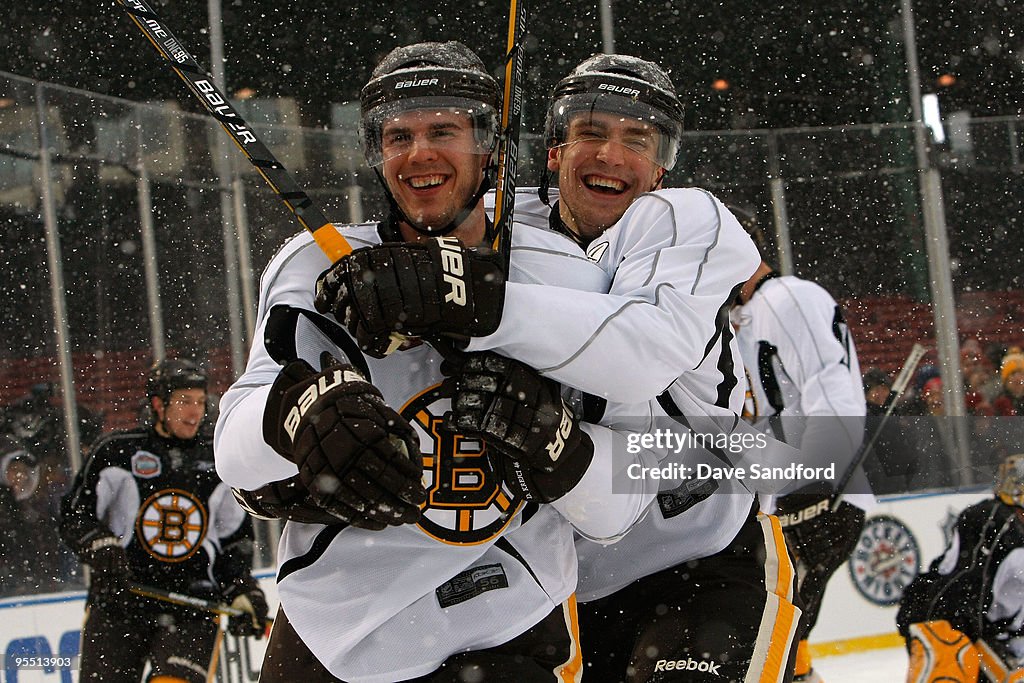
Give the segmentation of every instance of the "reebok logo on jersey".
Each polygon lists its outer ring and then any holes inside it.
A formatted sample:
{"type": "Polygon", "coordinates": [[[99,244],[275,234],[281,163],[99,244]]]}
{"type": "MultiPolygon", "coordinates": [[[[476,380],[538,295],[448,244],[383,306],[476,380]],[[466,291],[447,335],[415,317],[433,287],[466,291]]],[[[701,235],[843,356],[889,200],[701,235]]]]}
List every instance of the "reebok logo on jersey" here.
{"type": "Polygon", "coordinates": [[[823,514],[830,508],[830,502],[827,498],[815,504],[807,507],[793,513],[777,515],[781,527],[794,526],[823,514]]]}
{"type": "Polygon", "coordinates": [[[426,79],[415,79],[405,81],[396,82],[394,89],[398,89],[412,87],[436,85],[438,82],[438,78],[426,79]]]}
{"type": "Polygon", "coordinates": [[[641,92],[636,89],[628,88],[611,84],[603,83],[598,85],[598,90],[606,90],[628,96],[638,96],[641,92]]]}
{"type": "Polygon", "coordinates": [[[364,382],[364,378],[357,372],[352,369],[334,369],[330,375],[322,375],[301,394],[296,403],[289,411],[284,421],[283,426],[290,439],[294,442],[296,431],[300,421],[315,401],[330,390],[345,383],[364,382]]]}
{"type": "Polygon", "coordinates": [[[466,306],[468,301],[466,284],[464,278],[464,266],[461,246],[455,237],[440,237],[435,239],[440,247],[441,264],[443,272],[443,279],[450,287],[449,291],[445,296],[445,302],[453,302],[459,306],[466,306]]]}
{"type": "Polygon", "coordinates": [[[688,657],[687,659],[671,660],[658,660],[655,664],[654,671],[693,671],[706,672],[718,676],[720,675],[719,670],[720,664],[704,660],[699,662],[688,657]]]}
{"type": "Polygon", "coordinates": [[[573,423],[570,413],[570,409],[562,398],[562,416],[560,424],[554,438],[545,448],[552,462],[556,462],[564,449],[566,439],[572,431],[573,423]]]}

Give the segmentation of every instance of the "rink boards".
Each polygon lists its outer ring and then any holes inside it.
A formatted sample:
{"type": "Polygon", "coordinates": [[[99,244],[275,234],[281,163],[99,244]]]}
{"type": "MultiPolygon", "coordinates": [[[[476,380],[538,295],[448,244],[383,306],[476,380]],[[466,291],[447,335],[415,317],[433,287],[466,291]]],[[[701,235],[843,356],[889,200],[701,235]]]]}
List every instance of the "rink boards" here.
{"type": "MultiPolygon", "coordinates": [[[[80,641],[80,631],[84,619],[85,591],[37,596],[30,598],[0,600],[0,642],[3,646],[3,657],[0,680],[4,683],[77,683],[77,660],[67,661],[77,655],[80,641]]],[[[246,683],[257,680],[258,668],[267,640],[239,639],[228,637],[223,642],[218,664],[220,671],[219,681],[223,683],[246,683]]],[[[277,595],[275,579],[264,572],[256,574],[272,608],[271,615],[276,611],[277,595]]]]}
{"type": "MultiPolygon", "coordinates": [[[[846,565],[835,574],[827,589],[822,611],[812,637],[815,653],[822,654],[888,647],[901,643],[895,628],[896,602],[906,583],[944,549],[950,523],[963,508],[992,495],[987,488],[974,493],[922,495],[882,500],[870,513],[857,550],[846,565]]],[[[0,635],[4,656],[1,683],[76,682],[72,667],[62,667],[60,660],[77,654],[84,607],[84,592],[0,600],[0,635]],[[58,660],[35,668],[25,665],[32,657],[58,660]]],[[[235,639],[228,639],[226,682],[254,680],[253,669],[260,660],[265,641],[250,641],[241,647],[235,639]]],[[[276,604],[276,587],[272,577],[261,574],[261,584],[272,604],[276,604]]]]}

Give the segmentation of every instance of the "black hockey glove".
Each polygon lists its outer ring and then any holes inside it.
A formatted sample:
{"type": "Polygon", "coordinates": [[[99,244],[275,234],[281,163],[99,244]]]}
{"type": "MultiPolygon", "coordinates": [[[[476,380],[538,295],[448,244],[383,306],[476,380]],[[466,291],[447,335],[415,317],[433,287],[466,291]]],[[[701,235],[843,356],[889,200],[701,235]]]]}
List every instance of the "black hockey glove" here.
{"type": "MultiPolygon", "coordinates": [[[[327,525],[349,523],[345,520],[329,512],[311,500],[309,492],[299,479],[299,474],[288,479],[271,483],[253,491],[231,488],[232,492],[240,506],[253,517],[266,520],[282,519],[311,524],[323,524],[327,525]]],[[[353,508],[352,517],[359,516],[353,508]]]]}
{"type": "Polygon", "coordinates": [[[561,397],[559,385],[526,365],[491,352],[467,354],[458,366],[447,361],[441,368],[447,376],[445,388],[452,394],[452,412],[445,417],[448,428],[458,433],[479,438],[484,441],[491,455],[490,460],[497,473],[512,490],[535,502],[550,502],[563,496],[579,482],[589,466],[594,454],[594,445],[561,397]]]}
{"type": "Polygon", "coordinates": [[[84,539],[78,553],[81,562],[89,566],[91,572],[90,583],[99,593],[116,594],[127,590],[132,579],[132,575],[128,562],[126,553],[117,536],[107,531],[103,531],[84,539]]]}
{"type": "Polygon", "coordinates": [[[229,617],[227,629],[233,636],[254,636],[257,640],[263,637],[266,629],[266,625],[269,609],[265,596],[254,580],[250,579],[232,585],[224,593],[225,601],[234,609],[242,610],[243,614],[229,617]]]}
{"type": "Polygon", "coordinates": [[[501,318],[505,287],[505,277],[499,256],[489,249],[468,249],[453,237],[439,237],[420,243],[388,243],[355,251],[322,273],[317,280],[316,309],[322,313],[330,313],[345,324],[360,346],[370,355],[382,357],[381,348],[390,333],[431,338],[441,335],[462,338],[488,335],[496,330],[501,318]]]}
{"type": "Polygon", "coordinates": [[[778,518],[789,548],[800,563],[810,570],[833,570],[845,561],[857,540],[864,521],[863,510],[843,501],[836,512],[831,511],[831,487],[822,483],[809,485],[797,491],[777,499],[775,514],[778,518]]]}
{"type": "Polygon", "coordinates": [[[263,434],[268,444],[299,467],[298,480],[308,490],[310,500],[338,518],[354,526],[375,530],[417,521],[426,498],[416,434],[406,420],[385,404],[379,390],[367,381],[351,366],[342,364],[324,353],[324,369],[318,373],[302,360],[293,361],[283,368],[271,389],[264,415],[263,434]]]}

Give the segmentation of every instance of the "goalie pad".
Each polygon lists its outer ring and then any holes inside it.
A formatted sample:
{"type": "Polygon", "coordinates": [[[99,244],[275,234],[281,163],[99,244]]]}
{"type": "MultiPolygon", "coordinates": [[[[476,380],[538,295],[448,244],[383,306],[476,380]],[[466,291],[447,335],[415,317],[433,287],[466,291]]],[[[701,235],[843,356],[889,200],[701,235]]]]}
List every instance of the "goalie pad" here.
{"type": "Polygon", "coordinates": [[[979,654],[981,671],[989,683],[1019,683],[1024,682],[1024,668],[1018,668],[1016,663],[1009,663],[992,647],[984,639],[979,639],[975,644],[979,654]]]}
{"type": "Polygon", "coordinates": [[[952,627],[948,621],[938,620],[911,624],[908,631],[909,669],[906,683],[977,683],[980,669],[979,651],[966,635],[952,627]]]}

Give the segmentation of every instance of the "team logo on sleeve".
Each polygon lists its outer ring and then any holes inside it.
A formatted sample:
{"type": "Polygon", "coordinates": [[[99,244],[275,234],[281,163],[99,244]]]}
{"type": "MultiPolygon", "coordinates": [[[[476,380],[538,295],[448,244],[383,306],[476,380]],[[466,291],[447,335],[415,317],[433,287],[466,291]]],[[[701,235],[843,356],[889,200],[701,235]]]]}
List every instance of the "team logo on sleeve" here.
{"type": "Polygon", "coordinates": [[[139,478],[148,479],[155,478],[161,474],[162,468],[160,458],[154,454],[147,451],[140,450],[131,457],[131,468],[133,475],[139,478]]]}
{"type": "Polygon", "coordinates": [[[164,489],[153,494],[141,504],[136,521],[136,535],[141,546],[153,557],[164,562],[181,562],[192,556],[201,545],[206,535],[208,514],[201,502],[194,494],[178,489],[164,489]]]}
{"type": "Polygon", "coordinates": [[[599,262],[606,252],[609,247],[609,243],[606,241],[602,241],[594,244],[587,250],[586,255],[588,259],[594,262],[599,262]]]}
{"type": "Polygon", "coordinates": [[[862,530],[858,543],[849,561],[849,568],[852,581],[860,594],[872,603],[882,606],[891,606],[899,602],[906,588],[918,573],[920,554],[919,545],[910,530],[900,520],[887,516],[877,516],[869,519],[862,530]]]}
{"type": "Polygon", "coordinates": [[[504,530],[525,501],[518,499],[502,485],[488,463],[484,445],[480,440],[453,433],[442,428],[443,416],[450,404],[449,398],[442,395],[436,386],[410,400],[399,413],[416,429],[421,447],[421,455],[427,492],[427,502],[418,525],[424,532],[440,541],[455,545],[472,545],[490,541],[504,530]]]}

